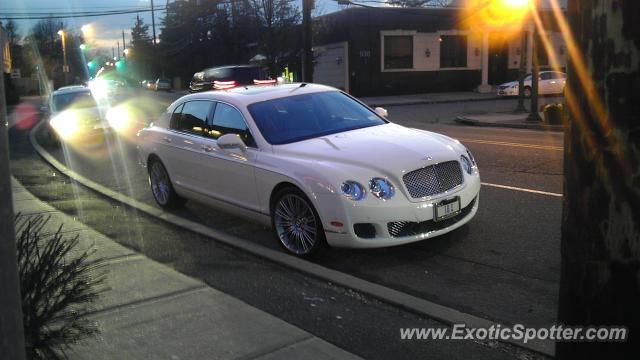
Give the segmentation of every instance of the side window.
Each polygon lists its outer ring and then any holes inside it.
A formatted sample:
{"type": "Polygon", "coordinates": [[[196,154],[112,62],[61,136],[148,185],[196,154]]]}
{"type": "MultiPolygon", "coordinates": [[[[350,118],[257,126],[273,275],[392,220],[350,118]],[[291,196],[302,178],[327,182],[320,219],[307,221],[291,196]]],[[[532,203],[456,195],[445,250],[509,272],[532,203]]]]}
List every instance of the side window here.
{"type": "Polygon", "coordinates": [[[189,101],[184,104],[182,108],[177,130],[191,133],[203,136],[208,136],[207,125],[211,111],[212,102],[208,101],[189,101]]]}
{"type": "Polygon", "coordinates": [[[181,116],[181,112],[184,105],[185,104],[180,104],[174,111],[171,115],[170,122],[170,127],[171,129],[180,130],[179,127],[180,120],[181,116]]]}
{"type": "Polygon", "coordinates": [[[547,72],[540,74],[540,79],[543,80],[548,80],[552,79],[552,73],[548,72],[547,72]]]}
{"type": "Polygon", "coordinates": [[[240,136],[248,147],[257,147],[250,133],[243,116],[238,110],[224,103],[217,103],[210,132],[215,139],[223,135],[231,133],[240,135],[240,136]]]}

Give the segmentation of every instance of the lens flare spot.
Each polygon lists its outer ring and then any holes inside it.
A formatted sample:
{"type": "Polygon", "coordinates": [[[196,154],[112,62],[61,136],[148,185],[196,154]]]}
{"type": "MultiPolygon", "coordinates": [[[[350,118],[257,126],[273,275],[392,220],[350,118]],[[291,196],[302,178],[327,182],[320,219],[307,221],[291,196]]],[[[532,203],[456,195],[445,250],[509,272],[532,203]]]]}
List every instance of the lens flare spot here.
{"type": "Polygon", "coordinates": [[[69,140],[73,138],[80,130],[80,120],[76,114],[72,111],[64,111],[57,115],[50,120],[50,125],[59,136],[64,140],[69,140]]]}

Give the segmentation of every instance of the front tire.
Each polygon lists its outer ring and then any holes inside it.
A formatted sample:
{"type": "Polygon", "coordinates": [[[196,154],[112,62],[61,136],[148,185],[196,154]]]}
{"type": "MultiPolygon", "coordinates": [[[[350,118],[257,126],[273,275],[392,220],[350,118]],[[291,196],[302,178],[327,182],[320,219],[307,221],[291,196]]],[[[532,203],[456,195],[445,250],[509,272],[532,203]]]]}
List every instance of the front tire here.
{"type": "Polygon", "coordinates": [[[294,255],[301,257],[308,258],[316,256],[322,252],[327,246],[324,230],[320,219],[316,211],[311,202],[303,192],[296,188],[292,187],[288,187],[279,191],[274,195],[275,200],[272,205],[271,210],[271,222],[274,235],[279,244],[288,252],[294,255]]]}
{"type": "Polygon", "coordinates": [[[163,208],[178,208],[184,204],[184,200],[178,196],[173,187],[166,169],[160,160],[156,159],[149,160],[149,181],[153,196],[157,204],[163,208]]]}

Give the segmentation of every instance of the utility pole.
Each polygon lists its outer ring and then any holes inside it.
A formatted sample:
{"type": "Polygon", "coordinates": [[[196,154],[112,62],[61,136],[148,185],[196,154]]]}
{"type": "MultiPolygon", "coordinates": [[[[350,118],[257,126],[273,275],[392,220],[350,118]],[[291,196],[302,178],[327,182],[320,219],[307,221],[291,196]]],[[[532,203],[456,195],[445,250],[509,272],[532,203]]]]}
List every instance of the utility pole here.
{"type": "Polygon", "coordinates": [[[63,53],[63,64],[64,84],[68,86],[68,80],[69,66],[67,60],[66,39],[66,32],[62,29],[58,31],[58,33],[61,37],[63,53]]]}
{"type": "Polygon", "coordinates": [[[4,83],[4,54],[1,50],[5,42],[5,33],[0,25],[0,139],[0,220],[0,269],[0,317],[0,353],[4,359],[25,360],[25,350],[20,287],[17,262],[12,194],[9,162],[8,127],[6,112],[6,101],[4,83]]]}
{"type": "Polygon", "coordinates": [[[527,35],[524,25],[523,25],[521,37],[520,54],[519,72],[518,95],[518,103],[515,112],[524,113],[527,111],[524,105],[524,79],[526,75],[526,61],[527,35]]]}
{"type": "Polygon", "coordinates": [[[538,111],[538,107],[539,69],[539,61],[538,54],[537,37],[539,34],[535,26],[533,32],[533,40],[531,45],[532,51],[532,70],[531,91],[530,112],[526,120],[526,121],[531,122],[542,122],[541,118],[538,111]]]}
{"type": "Polygon", "coordinates": [[[115,50],[113,46],[112,49],[112,58],[115,58],[115,50]]]}
{"type": "Polygon", "coordinates": [[[155,48],[156,42],[156,38],[155,21],[155,17],[154,4],[153,0],[150,0],[151,9],[152,25],[153,44],[155,48]]]}
{"type": "Polygon", "coordinates": [[[125,35],[125,34],[124,30],[122,30],[122,35],[123,49],[123,53],[126,48],[125,35]]]}
{"type": "MultiPolygon", "coordinates": [[[[117,43],[117,60],[119,60],[121,55],[120,48],[120,44],[118,40],[117,43]]],[[[114,60],[116,60],[115,58],[114,60]]]]}
{"type": "Polygon", "coordinates": [[[302,56],[303,61],[302,82],[313,82],[313,63],[312,40],[312,27],[311,12],[314,5],[314,0],[303,0],[303,58],[302,56]]]}

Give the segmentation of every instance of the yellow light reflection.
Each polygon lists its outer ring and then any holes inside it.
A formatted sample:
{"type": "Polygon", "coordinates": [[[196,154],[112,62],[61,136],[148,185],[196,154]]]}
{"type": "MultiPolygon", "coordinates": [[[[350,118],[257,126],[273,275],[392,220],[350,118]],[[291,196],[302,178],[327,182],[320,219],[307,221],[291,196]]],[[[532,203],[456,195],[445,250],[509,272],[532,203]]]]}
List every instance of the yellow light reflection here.
{"type": "Polygon", "coordinates": [[[123,103],[116,106],[109,108],[106,113],[106,117],[107,121],[113,130],[119,134],[122,137],[128,140],[133,140],[139,130],[143,128],[146,124],[144,120],[144,114],[134,103],[123,103]]]}
{"type": "Polygon", "coordinates": [[[519,31],[536,1],[534,0],[467,0],[465,4],[465,8],[463,21],[471,28],[475,30],[490,31],[519,31]]]}
{"type": "Polygon", "coordinates": [[[74,111],[64,111],[57,115],[50,120],[50,125],[54,130],[60,137],[62,139],[66,141],[70,140],[79,133],[81,127],[80,124],[80,120],[77,115],[74,111]]]}

